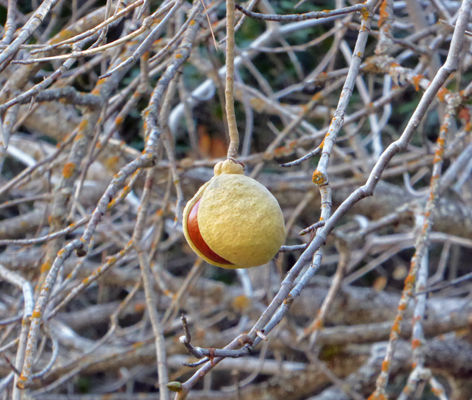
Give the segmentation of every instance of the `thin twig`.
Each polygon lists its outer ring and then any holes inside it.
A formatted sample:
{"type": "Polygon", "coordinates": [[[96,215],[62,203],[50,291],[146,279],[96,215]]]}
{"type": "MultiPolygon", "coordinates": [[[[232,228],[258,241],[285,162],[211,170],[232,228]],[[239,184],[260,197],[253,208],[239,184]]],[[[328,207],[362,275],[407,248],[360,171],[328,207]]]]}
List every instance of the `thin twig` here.
{"type": "Polygon", "coordinates": [[[235,42],[234,38],[235,12],[235,4],[234,0],[226,0],[226,30],[227,34],[226,49],[226,69],[225,102],[226,116],[228,127],[230,142],[228,149],[227,157],[230,159],[237,159],[238,155],[239,141],[239,135],[236,120],[234,105],[234,80],[235,76],[234,61],[234,52],[235,42]]]}

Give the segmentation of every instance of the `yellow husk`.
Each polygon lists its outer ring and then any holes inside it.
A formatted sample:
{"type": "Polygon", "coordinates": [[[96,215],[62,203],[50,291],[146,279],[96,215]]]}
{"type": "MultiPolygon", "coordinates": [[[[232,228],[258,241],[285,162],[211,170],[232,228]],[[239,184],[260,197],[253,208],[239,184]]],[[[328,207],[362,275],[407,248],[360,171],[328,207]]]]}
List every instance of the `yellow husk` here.
{"type": "Polygon", "coordinates": [[[253,179],[242,175],[242,168],[227,160],[221,165],[215,167],[216,176],[207,183],[201,187],[193,199],[189,201],[184,211],[184,234],[192,249],[201,257],[211,264],[226,268],[248,268],[266,264],[275,256],[285,239],[285,229],[283,215],[277,201],[265,187],[253,179]],[[204,240],[215,253],[234,264],[230,265],[220,264],[208,259],[199,252],[188,237],[186,226],[187,218],[192,206],[202,197],[198,212],[198,220],[200,232],[204,240]]]}

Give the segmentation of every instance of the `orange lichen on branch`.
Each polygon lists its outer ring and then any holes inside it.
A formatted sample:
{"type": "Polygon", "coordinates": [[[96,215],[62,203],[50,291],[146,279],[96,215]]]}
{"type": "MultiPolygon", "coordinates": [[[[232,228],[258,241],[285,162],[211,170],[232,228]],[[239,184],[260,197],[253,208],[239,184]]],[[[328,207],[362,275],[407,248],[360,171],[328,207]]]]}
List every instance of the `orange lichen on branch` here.
{"type": "Polygon", "coordinates": [[[117,156],[113,156],[107,159],[104,164],[106,168],[111,170],[115,170],[120,160],[120,156],[116,155],[117,156]]]}
{"type": "Polygon", "coordinates": [[[360,15],[361,13],[363,19],[366,20],[370,17],[370,13],[368,9],[366,8],[362,8],[360,12],[360,15]]]}
{"type": "Polygon", "coordinates": [[[384,394],[375,392],[373,394],[369,396],[367,400],[388,400],[388,399],[384,394]]]}
{"type": "Polygon", "coordinates": [[[291,306],[292,302],[293,304],[294,299],[290,294],[290,292],[287,297],[286,299],[285,297],[283,304],[290,306],[291,306]]]}
{"type": "Polygon", "coordinates": [[[51,262],[47,261],[45,262],[41,265],[40,271],[41,273],[42,274],[50,270],[51,266],[51,262]]]}
{"type": "MultiPolygon", "coordinates": [[[[75,140],[76,141],[82,140],[85,136],[83,133],[80,133],[76,135],[75,140]]],[[[84,127],[82,130],[82,132],[84,128],[85,129],[84,127]]],[[[80,124],[79,127],[80,129],[80,124]]],[[[86,124],[85,125],[86,127],[86,124]]]]}
{"type": "Polygon", "coordinates": [[[437,140],[437,144],[438,146],[435,152],[434,158],[433,162],[436,163],[442,161],[444,156],[444,147],[445,141],[444,137],[442,137],[440,136],[437,140]]]}
{"type": "Polygon", "coordinates": [[[416,280],[416,276],[410,273],[405,280],[404,285],[405,283],[405,287],[414,285],[414,284],[416,280]]]}
{"type": "MultiPolygon", "coordinates": [[[[293,148],[287,148],[287,146],[283,146],[274,150],[274,156],[277,157],[287,156],[292,154],[293,152],[293,148]]],[[[272,159],[272,157],[269,158],[272,159]]],[[[264,158],[264,159],[268,160],[265,158],[264,158]]]]}
{"type": "Polygon", "coordinates": [[[380,5],[379,16],[378,27],[381,28],[388,19],[389,17],[389,13],[388,15],[387,8],[388,4],[387,0],[383,0],[381,6],[380,5]]]}
{"type": "Polygon", "coordinates": [[[418,91],[419,91],[420,85],[421,80],[425,77],[424,76],[420,74],[421,75],[417,75],[412,78],[413,85],[415,86],[415,90],[418,91]]]}
{"type": "Polygon", "coordinates": [[[315,332],[315,331],[323,328],[323,322],[321,318],[319,317],[318,316],[314,322],[311,327],[307,328],[306,331],[307,333],[311,333],[315,332]]]}
{"type": "Polygon", "coordinates": [[[318,186],[320,186],[328,182],[327,181],[325,174],[324,174],[318,170],[315,170],[312,177],[312,181],[318,186]]]}
{"type": "Polygon", "coordinates": [[[383,361],[382,364],[382,368],[381,366],[382,371],[388,372],[387,371],[389,370],[390,366],[390,361],[383,361]]]}
{"type": "Polygon", "coordinates": [[[307,105],[305,104],[301,104],[303,105],[300,105],[301,112],[300,110],[299,115],[303,115],[307,113],[309,109],[307,105]]]}
{"type": "Polygon", "coordinates": [[[63,169],[63,173],[62,173],[64,178],[68,179],[72,176],[76,169],[76,167],[75,163],[69,162],[65,164],[63,169]]]}
{"type": "Polygon", "coordinates": [[[26,378],[25,377],[22,373],[18,379],[17,386],[20,389],[24,389],[25,387],[26,378]]]}
{"type": "Polygon", "coordinates": [[[140,301],[140,302],[135,303],[134,307],[134,311],[137,312],[143,312],[146,308],[146,303],[144,301],[140,301]]]}
{"type": "Polygon", "coordinates": [[[402,311],[406,310],[407,304],[407,303],[403,301],[403,302],[400,303],[398,307],[398,310],[402,311]]]}
{"type": "MultiPolygon", "coordinates": [[[[88,120],[87,119],[83,119],[80,123],[78,127],[79,132],[83,131],[87,128],[88,124],[88,120]]],[[[82,137],[79,135],[81,134],[77,135],[76,140],[77,140],[82,137]]]]}
{"type": "Polygon", "coordinates": [[[251,299],[244,295],[239,295],[241,296],[237,296],[232,300],[231,305],[232,307],[235,311],[240,313],[246,310],[250,307],[251,303],[251,299]]]}
{"type": "Polygon", "coordinates": [[[446,88],[443,87],[438,91],[437,96],[440,101],[443,102],[445,101],[445,96],[451,92],[446,88]]]}
{"type": "Polygon", "coordinates": [[[458,115],[461,121],[468,123],[470,122],[471,118],[470,111],[468,107],[461,107],[460,111],[459,111],[458,115]]]}
{"type": "Polygon", "coordinates": [[[318,102],[318,101],[322,100],[323,96],[321,91],[319,92],[318,92],[312,96],[311,100],[314,101],[318,102]]]}
{"type": "Polygon", "coordinates": [[[69,30],[65,29],[60,32],[52,39],[51,39],[49,43],[51,44],[55,44],[61,42],[70,38],[73,36],[73,32],[69,30]]]}
{"type": "Polygon", "coordinates": [[[401,333],[401,323],[403,319],[404,318],[400,315],[397,315],[397,316],[391,330],[391,336],[393,335],[397,335],[401,333]]]}

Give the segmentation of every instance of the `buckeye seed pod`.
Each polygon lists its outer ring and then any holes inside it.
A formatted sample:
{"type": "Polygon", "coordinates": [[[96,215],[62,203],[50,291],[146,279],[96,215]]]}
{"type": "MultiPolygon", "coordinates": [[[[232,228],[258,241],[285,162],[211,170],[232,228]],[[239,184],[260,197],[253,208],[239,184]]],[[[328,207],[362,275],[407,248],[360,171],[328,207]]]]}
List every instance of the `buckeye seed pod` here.
{"type": "Polygon", "coordinates": [[[190,246],[199,256],[210,264],[225,268],[249,268],[265,264],[273,258],[285,241],[285,229],[283,215],[277,200],[265,187],[252,178],[243,175],[244,169],[242,165],[231,160],[227,160],[217,164],[214,169],[215,175],[212,179],[201,187],[196,194],[186,205],[183,215],[183,229],[185,237],[190,246]]]}

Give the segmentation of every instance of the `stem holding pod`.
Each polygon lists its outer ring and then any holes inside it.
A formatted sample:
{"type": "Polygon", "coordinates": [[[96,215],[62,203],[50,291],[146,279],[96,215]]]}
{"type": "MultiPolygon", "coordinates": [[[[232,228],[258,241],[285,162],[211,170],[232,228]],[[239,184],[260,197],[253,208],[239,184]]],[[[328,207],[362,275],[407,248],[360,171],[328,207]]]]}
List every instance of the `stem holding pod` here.
{"type": "Polygon", "coordinates": [[[237,127],[234,106],[234,37],[235,31],[234,27],[235,21],[235,5],[234,0],[226,0],[226,32],[227,36],[226,49],[226,76],[225,99],[225,104],[227,121],[230,140],[227,156],[228,159],[237,159],[239,144],[239,135],[237,127]]]}

